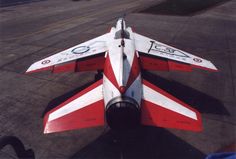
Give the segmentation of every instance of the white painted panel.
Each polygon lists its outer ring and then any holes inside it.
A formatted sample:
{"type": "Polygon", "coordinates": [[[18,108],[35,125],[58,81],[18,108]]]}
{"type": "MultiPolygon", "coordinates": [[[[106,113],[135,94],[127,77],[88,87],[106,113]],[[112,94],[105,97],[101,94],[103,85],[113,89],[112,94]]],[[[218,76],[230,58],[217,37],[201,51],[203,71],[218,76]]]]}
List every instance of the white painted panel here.
{"type": "Polygon", "coordinates": [[[105,107],[109,101],[113,98],[121,95],[119,91],[111,82],[104,74],[103,79],[103,87],[104,95],[104,99],[105,107]]]}
{"type": "Polygon", "coordinates": [[[102,89],[102,85],[101,85],[97,87],[83,95],[67,104],[64,106],[56,110],[49,115],[49,117],[48,121],[52,121],[53,120],[61,117],[73,112],[77,110],[85,107],[102,99],[103,99],[102,89]]]}
{"type": "Polygon", "coordinates": [[[144,99],[150,102],[167,109],[175,112],[182,115],[186,116],[195,120],[197,120],[197,116],[195,112],[176,102],[168,97],[167,97],[152,89],[145,85],[143,85],[143,99],[144,99]]]}

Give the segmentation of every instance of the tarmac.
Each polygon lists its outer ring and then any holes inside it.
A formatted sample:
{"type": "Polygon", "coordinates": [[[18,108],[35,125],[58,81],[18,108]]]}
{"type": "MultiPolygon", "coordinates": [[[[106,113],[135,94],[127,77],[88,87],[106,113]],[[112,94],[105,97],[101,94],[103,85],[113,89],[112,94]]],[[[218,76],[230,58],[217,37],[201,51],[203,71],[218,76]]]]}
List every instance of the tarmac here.
{"type": "MultiPolygon", "coordinates": [[[[203,4],[198,0],[180,1],[174,0],[170,1],[158,0],[83,0],[79,1],[63,0],[50,0],[5,7],[0,8],[0,127],[0,136],[15,136],[23,142],[26,148],[34,149],[36,159],[48,159],[57,158],[61,159],[108,158],[131,158],[188,159],[203,159],[210,153],[226,151],[225,148],[230,148],[230,151],[236,151],[235,143],[236,139],[236,31],[236,1],[222,0],[208,0],[203,4]],[[204,58],[213,62],[220,72],[210,72],[195,69],[192,73],[180,72],[149,72],[143,73],[143,77],[197,109],[202,114],[204,131],[198,133],[179,130],[148,127],[142,127],[136,130],[128,132],[113,132],[107,127],[100,127],[43,135],[43,114],[50,109],[95,81],[96,72],[71,73],[53,74],[46,72],[31,74],[23,74],[33,62],[105,33],[115,24],[116,20],[124,15],[127,25],[133,27],[136,32],[204,58]]],[[[13,150],[9,147],[5,147],[0,152],[0,158],[16,158],[13,150]]]]}

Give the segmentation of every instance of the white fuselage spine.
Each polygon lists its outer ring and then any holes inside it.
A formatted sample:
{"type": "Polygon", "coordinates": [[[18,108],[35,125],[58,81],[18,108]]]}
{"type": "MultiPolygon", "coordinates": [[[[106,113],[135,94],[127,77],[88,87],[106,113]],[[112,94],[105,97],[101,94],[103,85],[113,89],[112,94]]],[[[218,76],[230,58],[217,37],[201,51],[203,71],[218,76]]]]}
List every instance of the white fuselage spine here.
{"type": "MultiPolygon", "coordinates": [[[[111,81],[108,76],[107,78],[105,72],[104,75],[103,80],[103,84],[104,102],[106,107],[107,103],[115,97],[121,96],[125,96],[133,98],[140,106],[141,100],[141,76],[139,72],[139,75],[129,84],[131,85],[127,86],[129,78],[130,78],[131,74],[132,65],[134,60],[138,56],[135,56],[136,52],[135,47],[135,43],[132,30],[131,28],[124,28],[129,34],[129,38],[123,38],[125,39],[119,38],[115,39],[115,33],[119,30],[121,25],[117,24],[118,28],[112,28],[110,32],[111,37],[108,46],[108,54],[110,61],[113,73],[114,73],[115,79],[117,81],[111,81]],[[121,87],[124,87],[126,90],[122,93],[120,90],[121,87]],[[121,41],[124,40],[124,46],[122,46],[121,41]],[[118,86],[117,86],[113,83],[117,82],[118,86]]],[[[106,67],[108,66],[103,66],[106,67]]]]}

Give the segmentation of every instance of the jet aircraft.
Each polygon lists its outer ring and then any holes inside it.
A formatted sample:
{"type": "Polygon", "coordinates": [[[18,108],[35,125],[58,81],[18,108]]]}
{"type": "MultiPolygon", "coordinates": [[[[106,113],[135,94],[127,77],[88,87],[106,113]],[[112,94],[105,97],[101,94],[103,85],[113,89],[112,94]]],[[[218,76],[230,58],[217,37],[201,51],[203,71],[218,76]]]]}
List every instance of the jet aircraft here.
{"type": "Polygon", "coordinates": [[[50,70],[54,73],[71,71],[75,72],[90,71],[102,71],[103,77],[88,87],[67,100],[48,112],[44,118],[44,133],[61,132],[61,131],[107,125],[116,130],[120,129],[133,128],[140,125],[144,125],[168,128],[173,128],[194,131],[202,131],[202,123],[200,113],[196,110],[165,91],[154,85],[142,77],[142,72],[147,70],[156,71],[169,71],[174,70],[191,72],[193,67],[211,71],[217,71],[217,68],[209,61],[181,50],[162,43],[139,34],[133,31],[131,27],[127,27],[123,18],[119,18],[115,27],[112,27],[108,33],[65,50],[36,62],[29,67],[26,73],[30,73],[45,70],[50,70]]]}

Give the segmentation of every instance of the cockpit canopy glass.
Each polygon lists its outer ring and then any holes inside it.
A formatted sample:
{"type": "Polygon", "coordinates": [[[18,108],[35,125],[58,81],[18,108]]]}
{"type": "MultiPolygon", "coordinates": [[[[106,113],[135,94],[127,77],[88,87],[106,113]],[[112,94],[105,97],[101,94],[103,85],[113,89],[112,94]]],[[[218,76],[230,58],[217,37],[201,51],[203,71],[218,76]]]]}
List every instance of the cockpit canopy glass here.
{"type": "Polygon", "coordinates": [[[130,35],[128,31],[124,30],[122,30],[124,31],[120,30],[116,32],[115,35],[115,39],[121,39],[123,37],[125,39],[130,39],[130,35]],[[122,34],[123,34],[123,35],[122,36],[122,34]]]}

